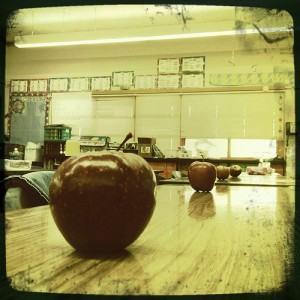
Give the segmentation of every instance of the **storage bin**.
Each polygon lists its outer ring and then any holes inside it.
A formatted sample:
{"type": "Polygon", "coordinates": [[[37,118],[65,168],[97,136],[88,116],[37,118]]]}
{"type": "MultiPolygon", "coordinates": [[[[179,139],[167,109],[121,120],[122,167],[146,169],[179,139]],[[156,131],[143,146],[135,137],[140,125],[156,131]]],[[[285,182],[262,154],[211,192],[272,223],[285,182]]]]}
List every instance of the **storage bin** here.
{"type": "Polygon", "coordinates": [[[29,160],[15,160],[5,159],[5,170],[8,171],[31,170],[32,162],[29,160]]]}
{"type": "Polygon", "coordinates": [[[71,138],[71,134],[72,128],[67,126],[54,126],[48,125],[44,127],[44,141],[65,141],[71,138]]]}

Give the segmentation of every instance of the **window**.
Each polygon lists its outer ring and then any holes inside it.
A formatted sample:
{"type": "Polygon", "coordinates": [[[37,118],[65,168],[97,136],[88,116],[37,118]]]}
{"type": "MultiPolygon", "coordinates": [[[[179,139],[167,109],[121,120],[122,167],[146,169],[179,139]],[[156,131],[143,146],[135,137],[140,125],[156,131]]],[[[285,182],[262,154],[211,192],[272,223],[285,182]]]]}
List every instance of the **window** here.
{"type": "Polygon", "coordinates": [[[274,158],[276,155],[276,140],[260,139],[233,139],[230,141],[231,145],[231,151],[230,156],[233,157],[245,157],[266,158],[274,158]]]}
{"type": "Polygon", "coordinates": [[[199,139],[192,139],[189,138],[185,139],[185,148],[186,150],[190,150],[192,153],[192,157],[201,157],[200,152],[203,151],[206,153],[204,156],[218,158],[223,157],[227,157],[228,153],[228,140],[226,139],[205,139],[207,138],[199,139]]]}
{"type": "Polygon", "coordinates": [[[193,157],[201,157],[200,152],[203,150],[207,157],[214,158],[234,157],[239,158],[243,157],[246,158],[260,158],[267,159],[276,157],[277,150],[276,140],[262,139],[205,139],[207,138],[200,139],[196,139],[186,138],[185,141],[185,149],[191,151],[193,157]],[[227,147],[229,143],[230,147],[227,147]]]}
{"type": "Polygon", "coordinates": [[[284,94],[281,92],[245,92],[225,93],[204,93],[192,95],[182,95],[181,120],[181,137],[186,138],[199,137],[203,138],[232,139],[283,139],[283,112],[284,94]]]}

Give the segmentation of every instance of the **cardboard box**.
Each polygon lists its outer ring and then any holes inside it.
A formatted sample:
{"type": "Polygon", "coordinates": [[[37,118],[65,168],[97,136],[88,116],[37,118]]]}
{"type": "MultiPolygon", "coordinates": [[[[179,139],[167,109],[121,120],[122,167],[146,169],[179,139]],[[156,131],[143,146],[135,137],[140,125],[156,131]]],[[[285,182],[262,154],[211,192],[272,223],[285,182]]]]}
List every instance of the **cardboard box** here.
{"type": "Polygon", "coordinates": [[[156,139],[154,138],[148,138],[140,137],[142,138],[138,138],[138,154],[143,157],[153,157],[153,145],[155,145],[156,141],[156,139]]]}

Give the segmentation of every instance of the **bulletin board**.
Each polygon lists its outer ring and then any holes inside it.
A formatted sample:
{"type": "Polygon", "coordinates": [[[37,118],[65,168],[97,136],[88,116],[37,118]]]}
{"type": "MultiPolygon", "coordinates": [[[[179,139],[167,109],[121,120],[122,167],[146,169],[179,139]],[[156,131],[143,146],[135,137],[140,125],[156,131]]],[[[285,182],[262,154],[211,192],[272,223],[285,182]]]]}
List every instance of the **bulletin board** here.
{"type": "Polygon", "coordinates": [[[48,108],[46,95],[16,95],[10,97],[10,102],[9,106],[10,116],[9,124],[10,140],[11,143],[26,145],[27,142],[40,143],[42,144],[44,139],[44,126],[46,123],[47,110],[48,108]]]}

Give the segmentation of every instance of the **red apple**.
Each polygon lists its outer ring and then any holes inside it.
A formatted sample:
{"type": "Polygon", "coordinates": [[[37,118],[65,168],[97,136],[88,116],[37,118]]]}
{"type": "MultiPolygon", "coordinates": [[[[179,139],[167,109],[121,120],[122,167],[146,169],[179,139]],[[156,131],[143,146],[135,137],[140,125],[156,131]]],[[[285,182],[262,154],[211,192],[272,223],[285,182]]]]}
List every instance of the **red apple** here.
{"type": "Polygon", "coordinates": [[[194,190],[198,191],[211,191],[214,186],[216,178],[216,167],[212,164],[208,162],[204,162],[196,161],[192,163],[191,163],[189,167],[188,168],[188,178],[191,185],[194,190]]]}
{"type": "Polygon", "coordinates": [[[220,165],[216,167],[217,173],[217,177],[219,180],[223,180],[228,178],[230,173],[229,167],[224,166],[220,165]]]}
{"type": "Polygon", "coordinates": [[[242,168],[238,165],[234,165],[230,166],[230,175],[233,177],[238,177],[242,172],[242,168]]]}
{"type": "Polygon", "coordinates": [[[91,253],[114,252],[125,248],[136,240],[146,227],[152,216],[156,202],[155,198],[156,184],[155,174],[149,164],[141,157],[136,154],[113,151],[102,151],[97,154],[86,154],[75,157],[70,157],[61,164],[55,173],[49,189],[49,201],[51,210],[55,223],[68,243],[80,252],[91,253]]]}

